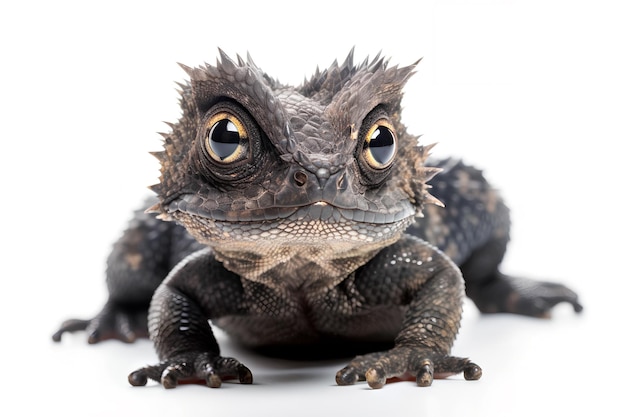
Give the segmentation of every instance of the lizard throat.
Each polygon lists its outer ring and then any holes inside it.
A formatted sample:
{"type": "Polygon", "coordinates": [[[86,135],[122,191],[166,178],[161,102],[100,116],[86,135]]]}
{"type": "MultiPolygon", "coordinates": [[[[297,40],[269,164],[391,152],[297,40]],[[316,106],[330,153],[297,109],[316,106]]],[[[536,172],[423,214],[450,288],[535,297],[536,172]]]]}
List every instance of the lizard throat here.
{"type": "MultiPolygon", "coordinates": [[[[307,277],[306,282],[310,285],[328,285],[338,279],[342,279],[373,256],[381,249],[398,240],[406,228],[413,222],[413,217],[406,217],[398,221],[387,223],[372,223],[349,220],[344,217],[331,214],[327,216],[304,216],[297,209],[294,214],[285,218],[260,221],[222,221],[179,211],[172,214],[198,241],[212,247],[225,267],[245,278],[272,286],[285,283],[280,277],[307,277]],[[294,273],[294,269],[312,271],[304,275],[294,273]],[[282,275],[280,271],[289,271],[282,275]],[[347,262],[351,258],[355,262],[347,262]]],[[[322,205],[309,206],[307,213],[317,213],[316,207],[323,213],[330,209],[332,213],[338,212],[331,205],[322,205]]],[[[290,286],[297,287],[302,283],[293,282],[290,286]]]]}

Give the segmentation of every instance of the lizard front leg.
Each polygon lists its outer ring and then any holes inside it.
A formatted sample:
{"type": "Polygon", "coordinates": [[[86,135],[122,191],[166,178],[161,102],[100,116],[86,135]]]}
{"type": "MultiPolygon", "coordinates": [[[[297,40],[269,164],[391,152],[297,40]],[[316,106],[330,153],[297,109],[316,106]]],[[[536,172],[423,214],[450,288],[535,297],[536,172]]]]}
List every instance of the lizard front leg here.
{"type": "Polygon", "coordinates": [[[450,351],[460,325],[464,288],[460,271],[445,255],[422,240],[408,236],[397,243],[383,250],[370,262],[358,270],[355,279],[356,285],[367,305],[407,306],[400,333],[396,336],[393,349],[359,356],[337,373],[336,382],[340,385],[352,384],[359,380],[366,380],[371,388],[381,388],[389,378],[408,375],[415,377],[419,386],[430,386],[434,377],[445,377],[462,372],[467,380],[478,380],[482,374],[481,368],[468,359],[450,356],[450,351]]]}
{"type": "Polygon", "coordinates": [[[220,356],[220,349],[207,320],[229,314],[238,314],[241,307],[242,291],[240,277],[224,268],[215,258],[211,249],[204,249],[192,255],[175,268],[155,293],[150,308],[148,320],[150,334],[161,362],[155,365],[141,368],[131,373],[128,378],[131,385],[140,386],[146,384],[148,378],[159,382],[166,388],[175,388],[179,382],[203,380],[209,387],[219,387],[224,380],[237,379],[242,383],[252,383],[252,375],[249,369],[234,358],[227,358],[220,356]]]}

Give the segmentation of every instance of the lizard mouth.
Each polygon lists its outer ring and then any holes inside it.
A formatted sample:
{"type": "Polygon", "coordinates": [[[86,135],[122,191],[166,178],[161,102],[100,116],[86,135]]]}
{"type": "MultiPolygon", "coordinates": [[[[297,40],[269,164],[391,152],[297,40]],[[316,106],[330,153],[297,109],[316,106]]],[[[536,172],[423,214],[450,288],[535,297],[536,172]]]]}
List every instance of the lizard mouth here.
{"type": "Polygon", "coordinates": [[[396,223],[415,216],[415,209],[410,203],[397,205],[391,210],[381,210],[339,207],[324,201],[320,201],[301,206],[273,206],[260,208],[246,207],[247,201],[239,204],[231,203],[229,208],[223,208],[216,204],[212,205],[208,204],[197,196],[192,194],[186,194],[168,204],[167,209],[167,214],[175,218],[187,215],[203,218],[210,221],[221,222],[255,223],[281,221],[318,221],[330,223],[338,223],[349,222],[382,225],[396,223]]]}
{"type": "Polygon", "coordinates": [[[394,210],[376,212],[374,207],[370,210],[339,207],[323,200],[300,206],[274,206],[263,208],[238,208],[231,202],[226,210],[218,206],[211,207],[206,204],[204,199],[194,194],[186,194],[167,204],[166,215],[180,223],[199,241],[210,246],[219,246],[221,252],[233,246],[238,250],[244,247],[253,252],[265,253],[276,248],[291,248],[295,250],[307,250],[312,247],[323,247],[331,251],[348,251],[370,245],[376,249],[381,242],[395,241],[413,221],[415,210],[410,204],[397,204],[393,206],[394,210]]]}

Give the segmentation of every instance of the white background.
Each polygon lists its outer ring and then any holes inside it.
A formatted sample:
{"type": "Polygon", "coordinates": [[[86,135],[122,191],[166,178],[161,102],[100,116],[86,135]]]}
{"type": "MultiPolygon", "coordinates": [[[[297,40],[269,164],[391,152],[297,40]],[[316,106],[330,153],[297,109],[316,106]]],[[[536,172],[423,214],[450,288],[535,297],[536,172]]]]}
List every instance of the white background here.
{"type": "Polygon", "coordinates": [[[2,407],[12,407],[21,415],[47,411],[62,415],[216,415],[303,415],[401,413],[408,415],[582,415],[600,408],[623,413],[624,370],[622,332],[624,324],[624,269],[623,158],[626,110],[625,14],[617,1],[359,1],[351,2],[328,1],[136,2],[3,2],[0,8],[0,130],[1,134],[2,296],[0,322],[2,333],[2,407]],[[363,385],[335,387],[334,375],[344,362],[304,363],[266,359],[223,343],[223,353],[240,357],[255,372],[255,385],[226,384],[219,390],[187,385],[168,392],[156,384],[137,389],[126,383],[127,372],[157,359],[148,341],[132,345],[110,342],[88,347],[83,334],[68,336],[58,345],[49,338],[63,318],[93,316],[105,301],[104,262],[109,249],[159,173],[157,163],[147,152],[160,149],[158,132],[169,129],[162,122],[178,118],[176,85],[185,75],[175,62],[193,66],[216,59],[218,46],[231,55],[250,53],[258,65],[283,83],[297,83],[337,58],[340,62],[355,45],[357,61],[381,51],[395,64],[406,65],[425,57],[406,89],[404,120],[414,134],[424,134],[423,143],[438,142],[436,156],[458,155],[481,167],[506,197],[514,215],[513,241],[503,267],[508,272],[565,282],[580,293],[585,312],[576,316],[567,305],[558,307],[550,321],[508,316],[481,316],[469,301],[454,353],[470,357],[485,369],[480,382],[466,382],[457,376],[421,390],[409,382],[395,383],[375,392],[363,385]]]}

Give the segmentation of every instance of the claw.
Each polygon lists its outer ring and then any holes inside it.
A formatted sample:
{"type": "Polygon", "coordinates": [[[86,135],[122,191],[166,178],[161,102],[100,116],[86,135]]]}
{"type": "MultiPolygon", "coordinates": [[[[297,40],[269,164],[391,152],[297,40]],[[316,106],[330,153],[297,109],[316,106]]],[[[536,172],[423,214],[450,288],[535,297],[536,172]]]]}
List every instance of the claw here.
{"type": "Polygon", "coordinates": [[[242,384],[252,384],[253,382],[253,377],[252,373],[249,368],[248,369],[245,365],[241,364],[239,368],[239,382],[242,384]]]}
{"type": "Polygon", "coordinates": [[[169,368],[166,368],[162,375],[161,379],[161,383],[165,389],[171,389],[175,388],[178,384],[178,379],[176,374],[175,376],[175,370],[171,367],[167,367],[169,368]]]}
{"type": "MultiPolygon", "coordinates": [[[[87,339],[88,344],[94,344],[98,343],[103,340],[100,330],[96,328],[89,332],[87,339]]],[[[85,330],[90,331],[89,327],[93,327],[91,326],[90,326],[85,330]]]]}
{"type": "Polygon", "coordinates": [[[148,383],[147,382],[148,379],[146,374],[140,370],[132,372],[128,377],[128,380],[131,385],[136,386],[144,386],[148,383]]]}
{"type": "Polygon", "coordinates": [[[371,389],[379,389],[383,387],[386,383],[386,377],[385,372],[382,366],[378,366],[369,369],[365,375],[366,380],[371,389]]]}
{"type": "Polygon", "coordinates": [[[216,373],[212,373],[208,375],[207,376],[206,380],[207,386],[208,386],[212,388],[220,388],[222,384],[222,379],[216,373]]]}
{"type": "Polygon", "coordinates": [[[434,368],[432,362],[429,360],[424,360],[421,365],[416,374],[416,382],[419,387],[426,387],[431,386],[434,378],[434,368]]]}
{"type": "Polygon", "coordinates": [[[344,367],[344,368],[337,372],[335,379],[336,383],[341,386],[349,385],[353,385],[357,382],[359,378],[356,370],[348,366],[344,367]]]}
{"type": "Polygon", "coordinates": [[[481,367],[476,364],[472,362],[470,362],[463,371],[465,380],[479,380],[482,376],[482,371],[481,367]]]}
{"type": "Polygon", "coordinates": [[[577,301],[573,301],[572,303],[574,311],[577,313],[581,313],[583,310],[583,306],[577,301]]]}

